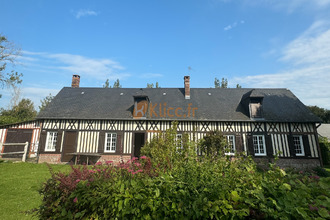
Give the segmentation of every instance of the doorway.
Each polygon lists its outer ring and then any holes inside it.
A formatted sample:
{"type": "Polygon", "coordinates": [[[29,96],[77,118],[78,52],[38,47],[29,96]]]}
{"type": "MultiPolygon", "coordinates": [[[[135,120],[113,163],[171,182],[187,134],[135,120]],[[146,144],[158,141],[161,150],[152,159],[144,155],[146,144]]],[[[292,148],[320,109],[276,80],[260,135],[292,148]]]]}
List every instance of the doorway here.
{"type": "MultiPolygon", "coordinates": [[[[29,142],[28,150],[27,152],[29,155],[30,149],[30,148],[33,131],[32,129],[8,129],[7,133],[6,142],[7,143],[22,143],[29,142]]],[[[3,153],[7,153],[14,152],[24,151],[24,145],[16,145],[12,146],[5,146],[3,150],[3,153]]],[[[1,157],[6,158],[17,158],[22,157],[22,154],[10,154],[8,155],[4,155],[1,157]]]]}
{"type": "Polygon", "coordinates": [[[62,153],[61,162],[70,162],[73,158],[75,156],[69,153],[75,153],[76,151],[76,142],[77,132],[65,131],[65,133],[63,147],[62,153]]]}
{"type": "Polygon", "coordinates": [[[144,146],[145,142],[145,133],[135,133],[134,136],[134,152],[133,156],[136,157],[140,157],[141,148],[144,146]]]}

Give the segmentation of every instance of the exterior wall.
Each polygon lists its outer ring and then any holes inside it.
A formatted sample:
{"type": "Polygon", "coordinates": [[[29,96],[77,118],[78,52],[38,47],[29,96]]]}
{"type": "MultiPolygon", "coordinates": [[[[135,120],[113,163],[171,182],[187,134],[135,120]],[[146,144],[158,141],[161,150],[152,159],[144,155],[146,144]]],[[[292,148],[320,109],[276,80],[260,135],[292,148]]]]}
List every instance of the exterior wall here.
{"type": "MultiPolygon", "coordinates": [[[[281,158],[276,161],[276,165],[277,165],[282,168],[286,168],[290,167],[291,168],[295,168],[299,170],[305,170],[312,169],[316,167],[321,166],[320,161],[319,159],[315,158],[306,159],[286,158],[281,158]]],[[[275,159],[265,158],[255,158],[255,161],[262,167],[267,168],[269,163],[272,162],[273,164],[274,160],[275,159]]]]}
{"type": "Polygon", "coordinates": [[[4,151],[3,150],[3,143],[7,143],[6,142],[7,133],[8,129],[32,129],[33,131],[31,140],[29,141],[30,147],[30,149],[28,157],[36,157],[39,145],[40,133],[40,125],[41,121],[30,121],[28,122],[24,122],[10,125],[4,126],[0,128],[0,152],[4,151]]]}
{"type": "Polygon", "coordinates": [[[113,164],[117,164],[123,162],[125,163],[126,162],[130,160],[131,158],[131,156],[129,155],[119,156],[121,155],[103,155],[99,158],[98,162],[106,163],[104,162],[109,161],[113,161],[113,164]]]}
{"type": "Polygon", "coordinates": [[[42,163],[44,162],[54,164],[61,163],[61,154],[40,154],[39,157],[38,163],[42,163]]]}
{"type": "MultiPolygon", "coordinates": [[[[249,155],[254,155],[253,144],[251,141],[253,135],[263,135],[265,138],[265,142],[267,154],[264,156],[256,156],[256,161],[259,158],[274,158],[274,155],[278,155],[280,159],[289,159],[292,161],[303,161],[314,164],[315,160],[320,162],[319,149],[315,124],[311,123],[274,123],[258,121],[244,122],[225,122],[203,121],[178,121],[178,133],[183,132],[189,134],[191,140],[198,140],[204,137],[206,133],[212,130],[219,130],[225,135],[235,135],[235,139],[236,149],[240,152],[244,151],[249,155]],[[293,144],[293,135],[301,135],[303,139],[303,143],[305,155],[301,156],[296,155],[293,144]]],[[[99,161],[108,161],[106,160],[119,161],[119,157],[128,158],[133,155],[134,137],[134,133],[145,133],[145,141],[150,141],[154,135],[167,130],[171,127],[171,121],[151,121],[138,119],[140,120],[44,120],[42,131],[48,131],[53,130],[63,132],[61,142],[57,154],[62,152],[64,135],[66,131],[77,131],[76,152],[81,153],[97,153],[102,155],[99,161]],[[105,132],[117,133],[117,150],[113,153],[104,153],[105,132]]],[[[282,164],[289,164],[287,161],[282,164]]],[[[45,148],[45,144],[40,148],[45,148]]]]}

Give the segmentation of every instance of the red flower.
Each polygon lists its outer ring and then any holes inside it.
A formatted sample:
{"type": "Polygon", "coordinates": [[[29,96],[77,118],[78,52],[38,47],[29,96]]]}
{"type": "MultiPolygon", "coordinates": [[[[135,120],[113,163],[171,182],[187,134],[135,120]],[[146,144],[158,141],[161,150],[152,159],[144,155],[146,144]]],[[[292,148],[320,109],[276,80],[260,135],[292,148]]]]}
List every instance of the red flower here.
{"type": "Polygon", "coordinates": [[[102,165],[102,161],[101,163],[100,161],[95,164],[96,165],[102,165]]]}
{"type": "Polygon", "coordinates": [[[146,159],[148,157],[144,156],[141,156],[140,159],[146,159]]]}
{"type": "Polygon", "coordinates": [[[75,203],[79,202],[78,201],[78,198],[76,196],[73,201],[75,203]]]}

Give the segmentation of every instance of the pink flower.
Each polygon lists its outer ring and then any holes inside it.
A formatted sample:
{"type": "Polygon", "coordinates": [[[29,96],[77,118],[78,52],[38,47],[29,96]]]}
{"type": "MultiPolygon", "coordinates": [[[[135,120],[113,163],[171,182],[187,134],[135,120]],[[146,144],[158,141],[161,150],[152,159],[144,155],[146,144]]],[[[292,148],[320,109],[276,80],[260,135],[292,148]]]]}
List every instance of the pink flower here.
{"type": "Polygon", "coordinates": [[[140,159],[146,159],[148,157],[144,156],[141,156],[140,159]]]}
{"type": "Polygon", "coordinates": [[[110,164],[114,162],[112,161],[106,161],[106,164],[110,164]]]}
{"type": "Polygon", "coordinates": [[[95,164],[96,165],[102,165],[102,161],[101,163],[100,161],[95,164]]]}
{"type": "Polygon", "coordinates": [[[80,181],[80,179],[78,179],[77,178],[76,183],[79,183],[80,181]]]}
{"type": "Polygon", "coordinates": [[[78,201],[78,198],[76,196],[73,201],[75,203],[79,202],[78,201]]]}
{"type": "Polygon", "coordinates": [[[137,173],[142,172],[144,171],[140,169],[136,171],[137,173]]]}
{"type": "Polygon", "coordinates": [[[298,172],[301,174],[303,174],[303,171],[298,172]]]}
{"type": "Polygon", "coordinates": [[[137,157],[133,157],[132,160],[133,161],[138,160],[138,158],[137,157]]]}
{"type": "Polygon", "coordinates": [[[141,167],[141,164],[137,162],[134,164],[139,167],[140,165],[141,167]]]}
{"type": "Polygon", "coordinates": [[[101,170],[99,169],[96,170],[99,172],[101,172],[101,170]]]}

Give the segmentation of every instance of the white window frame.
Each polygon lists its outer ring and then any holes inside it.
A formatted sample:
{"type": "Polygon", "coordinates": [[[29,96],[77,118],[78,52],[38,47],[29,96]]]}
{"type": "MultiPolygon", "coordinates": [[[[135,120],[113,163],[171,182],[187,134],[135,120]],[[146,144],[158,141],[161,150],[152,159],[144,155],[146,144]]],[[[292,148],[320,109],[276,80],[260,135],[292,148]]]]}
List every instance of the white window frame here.
{"type": "Polygon", "coordinates": [[[55,152],[56,150],[56,146],[58,139],[57,140],[58,136],[58,132],[54,131],[51,131],[47,132],[46,140],[45,151],[46,152],[55,152]]]}
{"type": "Polygon", "coordinates": [[[295,155],[298,156],[305,156],[304,147],[303,142],[302,135],[293,135],[293,139],[294,147],[295,155]],[[295,138],[299,138],[299,144],[298,146],[296,141],[295,143],[295,138]],[[300,147],[301,153],[297,153],[297,147],[300,147]]]}
{"type": "Polygon", "coordinates": [[[176,134],[176,140],[177,144],[176,149],[178,151],[183,149],[183,139],[182,141],[183,135],[181,133],[180,134],[176,134]],[[180,140],[180,144],[179,142],[180,140]]]}
{"type": "Polygon", "coordinates": [[[253,135],[252,137],[253,147],[253,151],[255,156],[265,156],[267,155],[266,148],[265,139],[264,135],[253,135]],[[261,137],[262,142],[262,146],[264,153],[259,153],[261,152],[260,139],[261,137]],[[256,146],[254,141],[254,140],[256,136],[257,140],[257,145],[256,146]],[[254,147],[257,146],[258,150],[257,154],[255,151],[256,148],[254,147]]]}
{"type": "Polygon", "coordinates": [[[230,147],[229,148],[229,152],[225,152],[225,155],[235,155],[236,151],[235,135],[227,135],[225,136],[226,138],[227,143],[226,148],[230,147]],[[232,138],[233,148],[233,152],[231,152],[232,148],[231,150],[231,146],[229,146],[230,140],[230,138],[232,138]]]}
{"type": "Polygon", "coordinates": [[[105,133],[105,141],[104,152],[109,153],[115,153],[116,151],[117,137],[117,133],[116,133],[108,132],[110,133],[105,133]],[[110,149],[109,150],[106,148],[110,147],[110,149]],[[109,134],[110,136],[110,137],[108,136],[109,134]]]}

